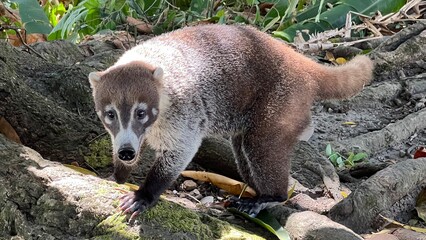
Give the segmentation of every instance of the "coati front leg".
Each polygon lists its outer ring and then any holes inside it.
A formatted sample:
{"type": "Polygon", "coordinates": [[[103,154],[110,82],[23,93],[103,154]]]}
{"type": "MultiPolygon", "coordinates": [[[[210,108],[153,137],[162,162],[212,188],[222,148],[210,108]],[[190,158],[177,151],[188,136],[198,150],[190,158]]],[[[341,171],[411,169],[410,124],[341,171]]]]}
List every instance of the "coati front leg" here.
{"type": "MultiPolygon", "coordinates": [[[[132,170],[137,166],[138,161],[131,165],[126,164],[118,160],[115,160],[113,164],[114,164],[114,171],[112,175],[108,177],[108,180],[111,180],[121,184],[125,183],[128,179],[130,175],[132,170]]],[[[144,152],[147,146],[148,145],[144,142],[141,147],[140,152],[140,157],[144,152]]],[[[139,160],[139,158],[136,159],[139,160]]],[[[117,158],[112,158],[115,159],[117,158]]]]}
{"type": "Polygon", "coordinates": [[[232,143],[239,170],[245,180],[250,185],[255,189],[258,195],[255,199],[231,199],[231,206],[250,215],[255,216],[263,209],[270,205],[270,202],[283,202],[287,197],[288,182],[290,166],[290,155],[297,140],[297,137],[303,130],[305,123],[309,122],[309,113],[305,117],[299,115],[300,119],[295,121],[294,116],[288,116],[291,120],[285,117],[275,118],[275,121],[265,121],[250,128],[243,134],[237,136],[232,139],[232,143]],[[238,152],[234,149],[240,149],[238,152]],[[239,148],[237,144],[241,144],[239,148]]]}
{"type": "Polygon", "coordinates": [[[192,137],[177,140],[178,145],[174,149],[166,150],[158,150],[156,153],[156,160],[149,172],[144,183],[140,185],[138,190],[125,195],[121,199],[120,209],[127,213],[131,213],[130,221],[132,221],[137,215],[153,205],[158,201],[159,197],[172,183],[186,167],[193,158],[201,144],[202,138],[196,134],[188,134],[192,137]]]}

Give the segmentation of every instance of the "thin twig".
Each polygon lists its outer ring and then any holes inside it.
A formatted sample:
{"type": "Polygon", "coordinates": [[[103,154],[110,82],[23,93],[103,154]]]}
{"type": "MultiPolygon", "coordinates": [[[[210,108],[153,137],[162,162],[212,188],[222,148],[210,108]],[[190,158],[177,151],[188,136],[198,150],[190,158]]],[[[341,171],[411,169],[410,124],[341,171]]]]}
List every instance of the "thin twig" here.
{"type": "Polygon", "coordinates": [[[87,142],[90,143],[105,135],[107,132],[104,132],[100,134],[89,141],[87,142]]]}
{"type": "Polygon", "coordinates": [[[14,30],[18,36],[23,45],[26,47],[38,56],[44,60],[47,61],[47,59],[30,46],[26,43],[21,33],[22,29],[17,27],[1,25],[0,27],[0,31],[5,30],[14,30]]]}

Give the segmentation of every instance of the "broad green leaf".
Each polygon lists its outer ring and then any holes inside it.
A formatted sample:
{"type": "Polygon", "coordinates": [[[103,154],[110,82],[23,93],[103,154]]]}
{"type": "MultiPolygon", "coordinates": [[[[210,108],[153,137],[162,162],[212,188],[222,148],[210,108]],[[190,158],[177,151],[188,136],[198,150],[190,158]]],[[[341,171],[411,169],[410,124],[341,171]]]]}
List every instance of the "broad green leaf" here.
{"type": "Polygon", "coordinates": [[[239,211],[233,208],[228,208],[229,211],[244,217],[245,218],[255,223],[269,231],[276,236],[281,240],[289,240],[291,239],[288,233],[281,225],[277,220],[277,219],[270,214],[267,210],[264,210],[260,211],[258,215],[254,218],[245,213],[239,211]]]}
{"type": "Polygon", "coordinates": [[[49,23],[49,20],[47,16],[44,12],[42,7],[39,4],[37,0],[14,0],[14,2],[18,3],[19,7],[19,14],[23,23],[28,34],[35,33],[48,34],[51,32],[52,28],[49,23]]]}
{"type": "MultiPolygon", "coordinates": [[[[338,5],[324,12],[322,6],[319,10],[319,6],[316,10],[322,12],[318,18],[319,22],[314,22],[312,15],[312,8],[305,9],[305,14],[302,13],[295,17],[299,22],[281,31],[274,32],[274,36],[282,38],[287,41],[293,41],[297,31],[308,30],[310,34],[318,33],[327,30],[338,28],[342,28],[345,24],[346,20],[346,16],[349,11],[358,12],[367,15],[372,16],[375,12],[380,11],[382,15],[397,11],[406,3],[406,0],[365,0],[361,1],[357,0],[341,0],[338,5]],[[304,19],[301,17],[307,17],[304,19]]],[[[358,16],[352,14],[352,21],[360,22],[358,16]]],[[[302,34],[306,40],[310,37],[306,34],[302,34]]]]}
{"type": "Polygon", "coordinates": [[[90,27],[90,31],[94,32],[99,26],[100,25],[102,21],[100,9],[98,8],[93,8],[88,11],[84,19],[84,22],[90,27]]]}
{"type": "Polygon", "coordinates": [[[327,144],[326,149],[326,155],[329,156],[332,154],[332,149],[331,144],[327,144]]]}
{"type": "Polygon", "coordinates": [[[334,5],[339,1],[337,0],[325,0],[324,4],[321,7],[320,5],[321,1],[318,1],[314,4],[308,7],[304,8],[302,12],[298,13],[295,18],[296,18],[297,22],[301,22],[306,20],[315,18],[318,13],[318,12],[323,13],[326,9],[326,5],[334,5]]]}
{"type": "Polygon", "coordinates": [[[129,3],[130,7],[136,11],[136,13],[142,16],[144,15],[143,7],[143,3],[145,2],[141,1],[140,2],[136,0],[128,0],[128,5],[129,3]],[[141,6],[142,4],[142,8],[141,6]]]}
{"type": "MultiPolygon", "coordinates": [[[[147,16],[152,16],[158,11],[160,6],[162,2],[162,0],[144,0],[144,5],[143,10],[147,16]]],[[[210,2],[208,1],[207,1],[205,2],[210,2]]]]}
{"type": "Polygon", "coordinates": [[[367,154],[365,153],[360,153],[356,154],[353,158],[353,161],[356,162],[361,160],[367,157],[367,154]]]}

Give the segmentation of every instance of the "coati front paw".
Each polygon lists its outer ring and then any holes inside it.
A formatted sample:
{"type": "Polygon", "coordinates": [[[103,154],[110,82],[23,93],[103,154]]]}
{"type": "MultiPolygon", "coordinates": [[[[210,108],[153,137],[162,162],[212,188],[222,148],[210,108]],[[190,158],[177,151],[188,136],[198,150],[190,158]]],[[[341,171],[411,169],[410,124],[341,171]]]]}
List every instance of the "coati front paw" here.
{"type": "Polygon", "coordinates": [[[119,206],[121,210],[125,213],[127,213],[131,214],[129,221],[129,222],[133,222],[137,215],[144,211],[156,203],[153,201],[149,201],[138,194],[138,192],[130,192],[119,198],[121,202],[119,206]]]}
{"type": "Polygon", "coordinates": [[[248,198],[243,198],[233,197],[228,201],[230,202],[228,207],[234,208],[241,212],[243,212],[247,214],[251,217],[256,217],[258,213],[262,210],[269,208],[270,208],[279,204],[286,200],[286,198],[284,197],[278,197],[268,196],[264,195],[254,199],[248,198]]]}

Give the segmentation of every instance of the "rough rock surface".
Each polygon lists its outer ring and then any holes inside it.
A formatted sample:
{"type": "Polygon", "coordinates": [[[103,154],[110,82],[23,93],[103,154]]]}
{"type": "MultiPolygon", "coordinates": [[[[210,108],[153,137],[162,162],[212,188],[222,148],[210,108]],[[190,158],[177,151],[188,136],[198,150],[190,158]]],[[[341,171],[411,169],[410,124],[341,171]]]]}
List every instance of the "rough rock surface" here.
{"type": "Polygon", "coordinates": [[[9,141],[0,134],[0,159],[2,167],[0,171],[0,237],[20,237],[24,239],[132,239],[140,237],[144,239],[212,239],[216,238],[235,239],[231,237],[243,239],[263,239],[247,231],[203,214],[194,212],[167,201],[162,201],[153,209],[144,213],[137,223],[133,225],[127,225],[125,216],[117,214],[118,199],[126,188],[100,178],[81,174],[60,164],[43,159],[38,153],[31,149],[9,141]]]}

